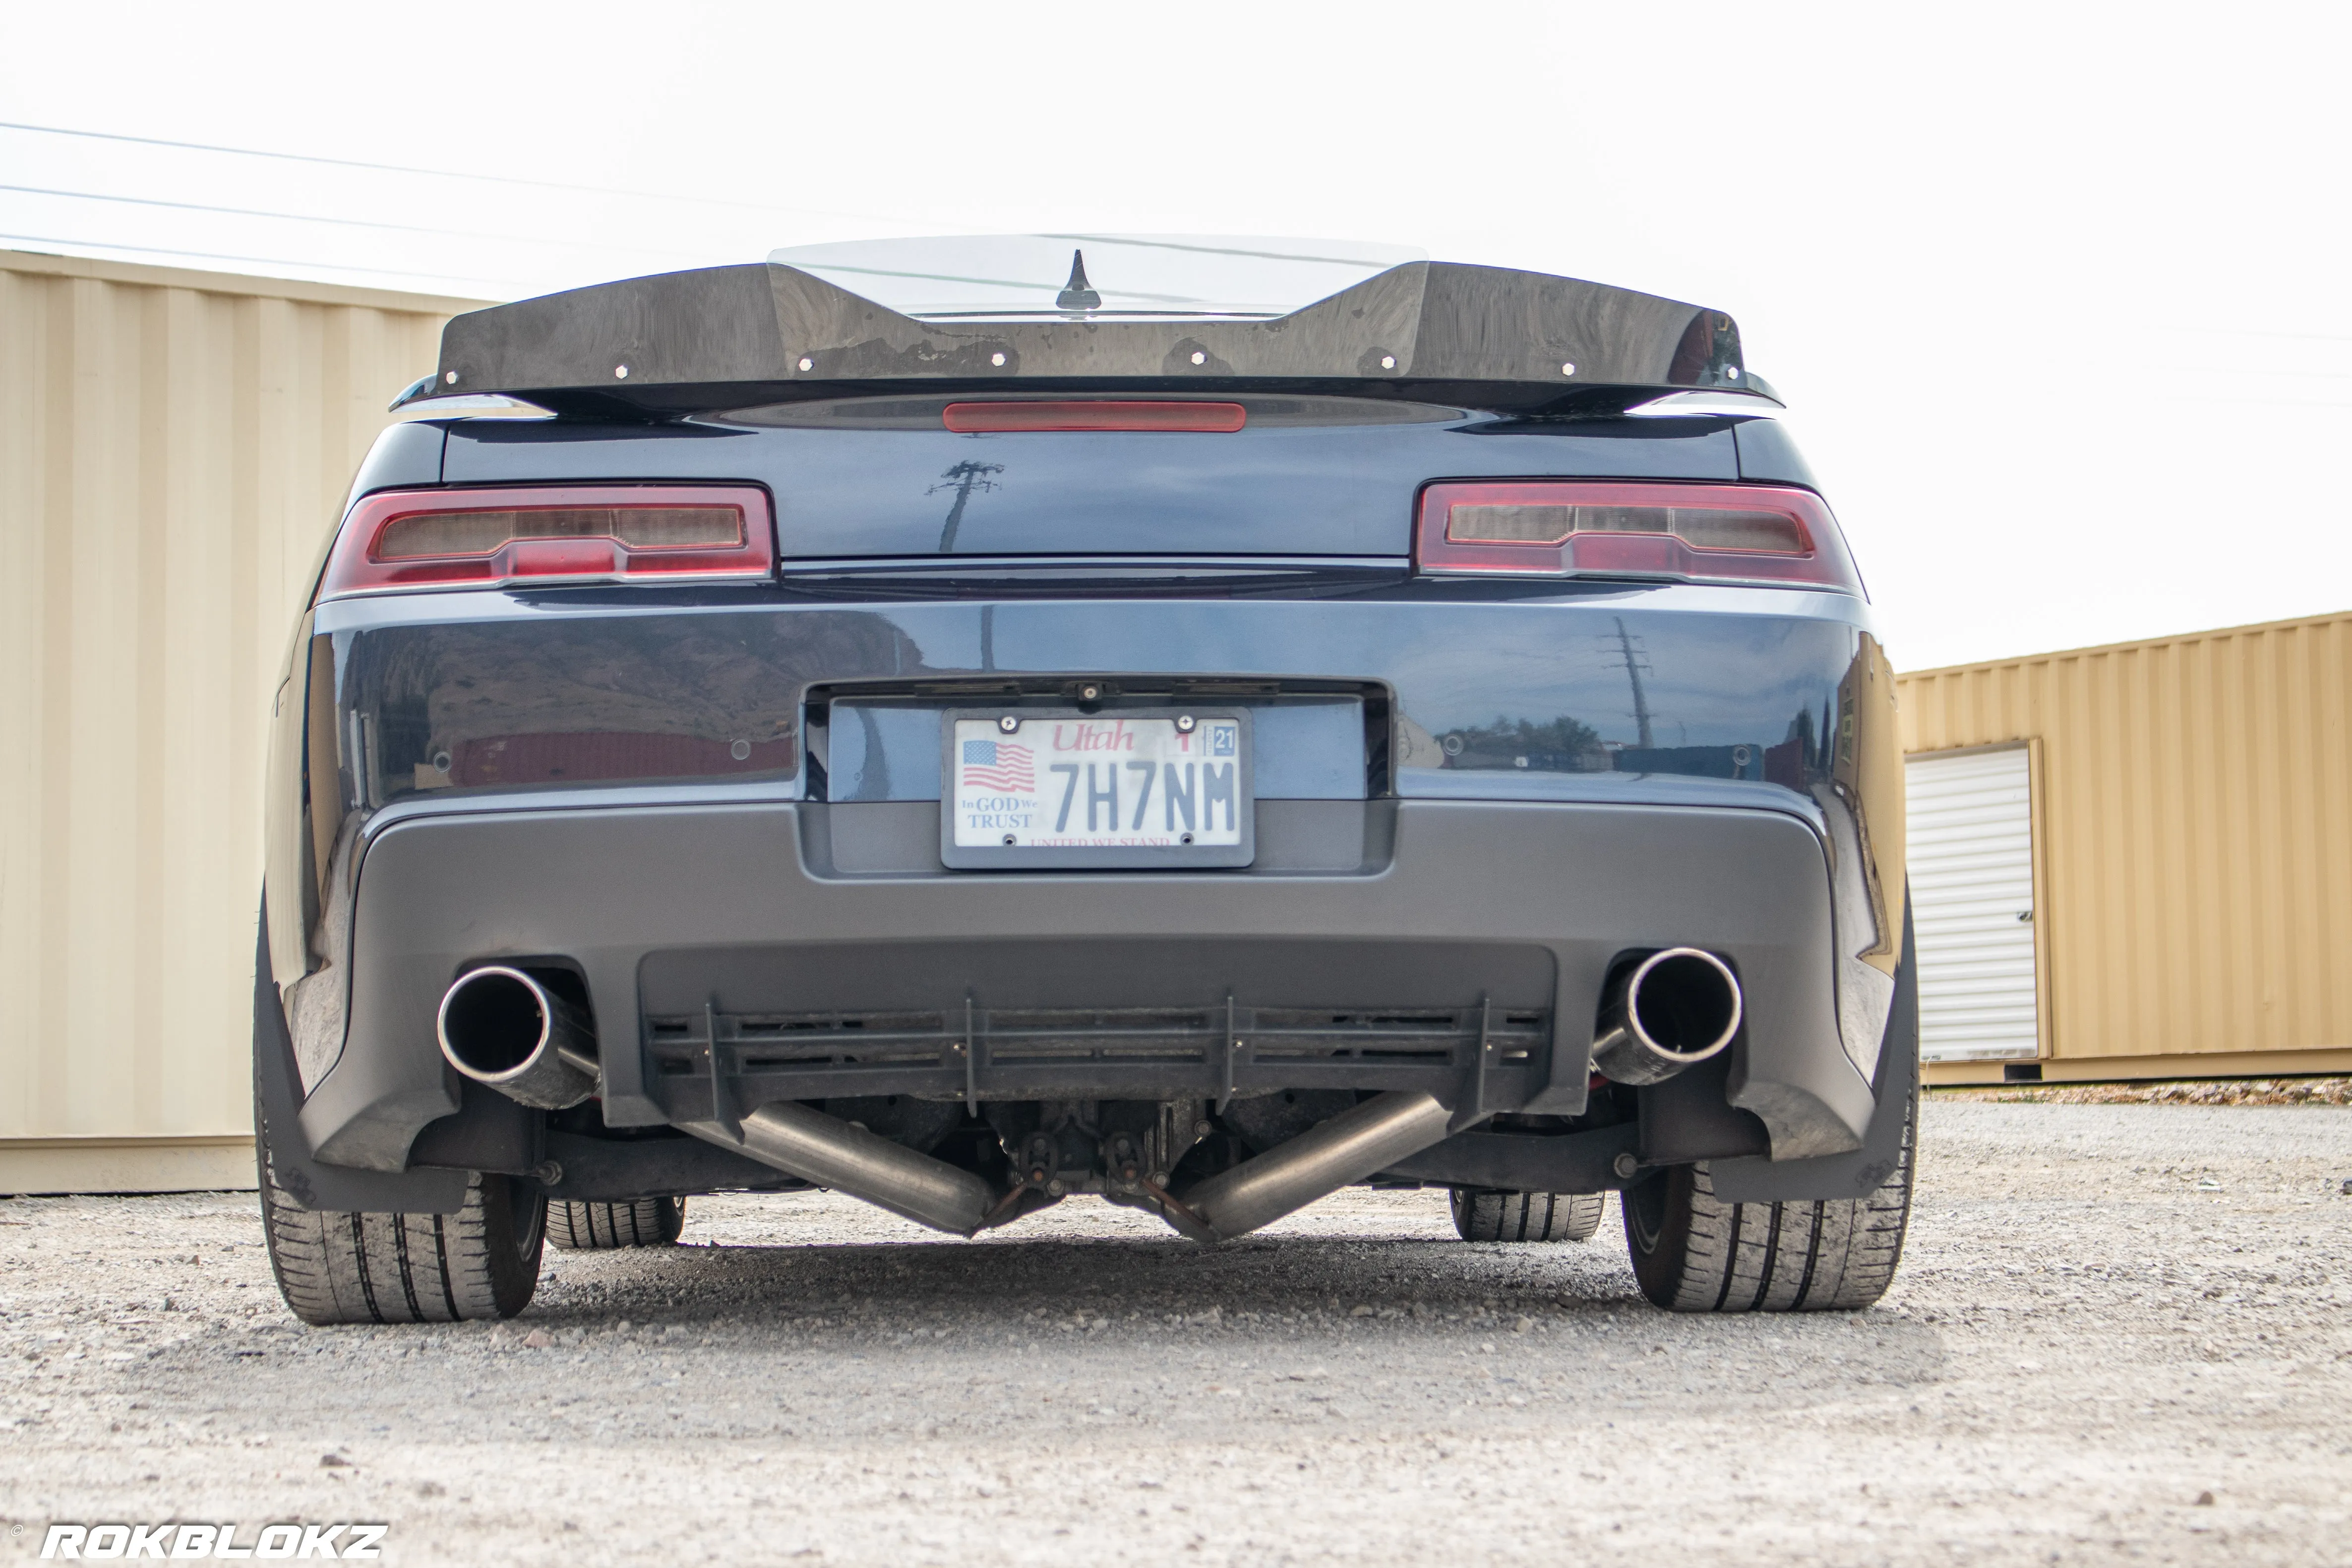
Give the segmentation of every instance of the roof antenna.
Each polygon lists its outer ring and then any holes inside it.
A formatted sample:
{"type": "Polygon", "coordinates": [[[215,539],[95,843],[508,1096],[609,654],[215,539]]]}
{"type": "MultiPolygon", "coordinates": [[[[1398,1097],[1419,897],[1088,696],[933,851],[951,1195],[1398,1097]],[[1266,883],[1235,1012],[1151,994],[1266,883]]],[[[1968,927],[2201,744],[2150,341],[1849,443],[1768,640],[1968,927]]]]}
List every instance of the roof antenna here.
{"type": "Polygon", "coordinates": [[[1056,308],[1067,310],[1090,310],[1099,308],[1102,302],[1100,294],[1090,286],[1085,271],[1082,250],[1074,249],[1072,266],[1068,280],[1056,298],[1056,308]]]}

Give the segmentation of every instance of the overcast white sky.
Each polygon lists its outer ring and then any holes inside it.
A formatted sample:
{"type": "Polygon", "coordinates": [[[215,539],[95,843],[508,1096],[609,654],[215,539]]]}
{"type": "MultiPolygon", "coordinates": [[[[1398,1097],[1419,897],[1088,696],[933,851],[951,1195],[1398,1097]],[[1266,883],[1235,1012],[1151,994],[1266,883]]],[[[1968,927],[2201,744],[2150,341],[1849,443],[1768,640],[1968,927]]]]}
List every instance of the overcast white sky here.
{"type": "Polygon", "coordinates": [[[2351,607],[2352,224],[2345,61],[2352,57],[2352,6],[1887,6],[1152,4],[570,4],[559,5],[11,5],[0,56],[0,121],[449,172],[460,179],[0,129],[0,245],[498,297],[868,235],[1024,231],[1255,233],[1399,241],[1436,256],[1583,276],[1727,309],[1739,319],[1750,363],[1776,384],[1863,561],[1895,657],[1915,668],[2351,607]]]}

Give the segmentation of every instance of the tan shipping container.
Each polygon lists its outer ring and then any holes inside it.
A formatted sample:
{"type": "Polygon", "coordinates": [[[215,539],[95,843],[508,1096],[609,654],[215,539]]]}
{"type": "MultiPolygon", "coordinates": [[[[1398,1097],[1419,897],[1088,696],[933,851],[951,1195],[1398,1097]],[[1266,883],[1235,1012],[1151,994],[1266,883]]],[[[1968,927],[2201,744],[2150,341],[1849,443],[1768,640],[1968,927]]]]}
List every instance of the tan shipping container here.
{"type": "MultiPolygon", "coordinates": [[[[2031,748],[2041,1075],[2050,1079],[2352,1071],[2352,612],[2342,614],[1918,672],[1898,680],[1906,752],[1914,758],[2008,744],[2031,748]]],[[[1929,1082],[2000,1079],[2001,1065],[1955,1061],[1929,1065],[1929,1082]]]]}
{"type": "Polygon", "coordinates": [[[441,322],[475,301],[0,251],[0,1192],[251,1184],[248,1051],[266,718],[295,612],[358,461],[384,424],[389,398],[435,364],[441,322]]]}

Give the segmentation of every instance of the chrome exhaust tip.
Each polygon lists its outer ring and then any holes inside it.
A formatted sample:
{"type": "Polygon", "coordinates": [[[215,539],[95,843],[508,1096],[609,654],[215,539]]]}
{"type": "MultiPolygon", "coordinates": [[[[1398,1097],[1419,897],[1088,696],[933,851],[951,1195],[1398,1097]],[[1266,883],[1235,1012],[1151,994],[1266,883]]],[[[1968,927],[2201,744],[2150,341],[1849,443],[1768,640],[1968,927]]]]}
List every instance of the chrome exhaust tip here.
{"type": "Polygon", "coordinates": [[[510,967],[494,964],[468,971],[451,985],[440,1003],[436,1021],[437,1044],[446,1060],[463,1076],[498,1089],[521,1104],[544,1109],[565,1109],[588,1100],[597,1089],[598,1068],[593,1027],[578,1009],[553,994],[530,974],[510,967]]]}
{"type": "Polygon", "coordinates": [[[1692,947],[1674,947],[1653,953],[1633,968],[1611,990],[1591,1049],[1592,1068],[1612,1081],[1632,1086],[1656,1084],[1722,1052],[1736,1035],[1743,1016],[1743,995],[1738,978],[1718,956],[1692,947]]]}

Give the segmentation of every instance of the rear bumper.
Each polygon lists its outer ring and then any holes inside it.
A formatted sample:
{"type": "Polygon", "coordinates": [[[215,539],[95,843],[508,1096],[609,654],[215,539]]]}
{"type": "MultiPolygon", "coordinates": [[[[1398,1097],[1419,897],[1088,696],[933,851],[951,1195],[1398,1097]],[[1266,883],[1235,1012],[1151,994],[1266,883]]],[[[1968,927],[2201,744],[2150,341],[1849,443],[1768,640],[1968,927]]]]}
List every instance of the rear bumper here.
{"type": "Polygon", "coordinates": [[[297,1043],[304,1059],[328,1062],[299,1111],[305,1140],[327,1163],[396,1172],[420,1128],[458,1108],[457,1087],[434,1047],[434,1008],[457,973],[487,960],[553,962],[582,973],[600,1033],[606,1122],[645,1126],[710,1112],[708,1041],[716,1022],[722,1074],[741,1102],[884,1092],[962,1098],[1148,1098],[1280,1087],[1426,1088],[1451,1103],[1568,1114],[1582,1110],[1591,1026],[1610,962],[1626,950],[1688,942],[1729,957],[1748,993],[1727,1096],[1765,1122],[1776,1161],[1855,1149],[1869,1121],[1874,1093],[1840,1042],[1828,859],[1811,825],[1777,811],[1530,802],[1385,800],[1261,803],[1259,864],[1247,873],[1034,875],[950,874],[937,868],[936,807],[789,803],[430,813],[383,826],[365,849],[352,908],[344,1039],[297,1043]],[[1408,1016],[1423,1025],[1412,1050],[1333,1047],[1317,1033],[1249,1038],[1319,1015],[1369,1026],[1408,1016]],[[747,1042],[830,1027],[887,1016],[904,1050],[752,1050],[747,1042]],[[1104,1022],[1075,1048],[1050,1048],[1051,1023],[1093,1009],[1104,1022]],[[999,1028],[1022,1049],[966,1048],[965,1016],[999,1028]]]}

